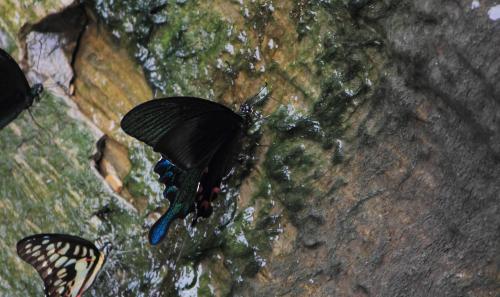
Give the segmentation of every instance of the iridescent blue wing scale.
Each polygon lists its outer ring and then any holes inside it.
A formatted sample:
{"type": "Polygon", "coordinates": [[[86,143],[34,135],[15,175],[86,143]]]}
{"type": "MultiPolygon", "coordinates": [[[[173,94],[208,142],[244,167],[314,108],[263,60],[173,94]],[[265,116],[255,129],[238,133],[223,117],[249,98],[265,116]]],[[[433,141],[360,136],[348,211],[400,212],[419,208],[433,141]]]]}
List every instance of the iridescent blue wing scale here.
{"type": "Polygon", "coordinates": [[[179,169],[170,161],[167,159],[163,158],[155,165],[154,172],[157,173],[159,176],[158,182],[165,184],[165,189],[163,193],[164,198],[168,199],[172,203],[175,197],[179,186],[178,182],[180,173],[181,175],[181,170],[179,169]]]}
{"type": "Polygon", "coordinates": [[[149,242],[153,245],[158,244],[166,235],[170,225],[175,219],[184,218],[191,212],[195,210],[195,199],[197,192],[200,179],[203,170],[196,168],[185,171],[180,170],[167,159],[162,158],[155,167],[155,172],[160,175],[159,180],[166,185],[164,193],[164,197],[170,200],[170,204],[168,210],[152,226],[149,233],[149,242]]]}

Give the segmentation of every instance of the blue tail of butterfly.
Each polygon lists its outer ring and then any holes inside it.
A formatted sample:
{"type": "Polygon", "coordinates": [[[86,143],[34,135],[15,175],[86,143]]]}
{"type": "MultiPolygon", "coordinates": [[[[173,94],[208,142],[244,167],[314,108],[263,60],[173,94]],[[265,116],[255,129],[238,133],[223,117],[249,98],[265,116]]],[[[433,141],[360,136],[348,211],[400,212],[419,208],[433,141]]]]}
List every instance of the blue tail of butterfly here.
{"type": "Polygon", "coordinates": [[[159,243],[166,235],[168,231],[170,225],[172,221],[180,216],[182,208],[182,204],[176,201],[171,204],[167,212],[163,215],[155,223],[151,228],[149,234],[149,241],[151,245],[155,245],[159,243]]]}
{"type": "Polygon", "coordinates": [[[176,176],[179,172],[175,165],[163,157],[154,167],[154,172],[160,175],[158,182],[165,184],[166,187],[162,195],[170,201],[170,206],[166,213],[161,216],[159,220],[157,220],[150,230],[149,235],[149,240],[150,244],[155,245],[159,243],[166,235],[171,222],[178,217],[182,207],[181,203],[176,203],[175,199],[178,193],[178,189],[175,184],[176,176]]]}
{"type": "Polygon", "coordinates": [[[149,240],[150,244],[155,245],[159,243],[166,235],[169,227],[173,220],[179,218],[183,218],[189,213],[195,210],[195,202],[199,181],[202,174],[203,170],[198,168],[193,168],[186,171],[182,171],[167,159],[163,158],[155,165],[154,171],[160,175],[159,182],[165,184],[165,189],[162,195],[170,201],[170,205],[168,211],[151,227],[149,234],[149,240]]]}

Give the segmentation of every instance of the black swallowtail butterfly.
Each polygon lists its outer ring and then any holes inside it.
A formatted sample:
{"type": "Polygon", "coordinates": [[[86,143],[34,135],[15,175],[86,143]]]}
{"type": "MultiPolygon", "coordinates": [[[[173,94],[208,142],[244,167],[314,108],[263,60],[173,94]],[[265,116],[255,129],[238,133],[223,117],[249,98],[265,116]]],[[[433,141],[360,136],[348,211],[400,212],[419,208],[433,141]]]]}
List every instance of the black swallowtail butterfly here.
{"type": "Polygon", "coordinates": [[[160,173],[160,182],[165,183],[167,187],[164,194],[171,202],[168,210],[152,227],[149,234],[149,240],[151,244],[158,244],[165,236],[171,222],[177,218],[184,218],[189,212],[196,211],[196,217],[209,217],[212,211],[210,202],[219,194],[221,181],[230,171],[241,148],[241,141],[253,120],[253,106],[262,102],[267,98],[267,88],[243,104],[237,114],[221,104],[194,97],[172,97],[151,100],[135,107],[125,115],[121,122],[122,129],[128,134],[146,143],[162,154],[162,158],[155,168],[155,172],[160,173]]]}
{"type": "Polygon", "coordinates": [[[31,88],[24,74],[16,62],[8,53],[1,49],[0,50],[0,130],[10,123],[12,121],[24,110],[30,107],[36,99],[37,101],[43,89],[42,84],[34,84],[31,88]]]}

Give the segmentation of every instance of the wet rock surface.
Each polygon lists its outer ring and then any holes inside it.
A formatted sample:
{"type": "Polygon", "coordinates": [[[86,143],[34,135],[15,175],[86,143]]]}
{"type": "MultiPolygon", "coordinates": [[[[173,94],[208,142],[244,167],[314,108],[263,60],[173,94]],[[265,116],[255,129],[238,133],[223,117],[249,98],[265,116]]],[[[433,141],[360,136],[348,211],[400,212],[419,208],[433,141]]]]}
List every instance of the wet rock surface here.
{"type": "Polygon", "coordinates": [[[32,110],[47,132],[35,130],[27,114],[0,132],[0,173],[9,177],[0,182],[0,199],[3,222],[0,257],[14,272],[10,275],[0,274],[0,296],[35,295],[41,291],[35,272],[16,259],[14,245],[20,237],[36,232],[67,232],[92,239],[102,235],[114,240],[115,250],[89,296],[493,296],[499,294],[498,281],[500,144],[499,23],[491,15],[492,1],[243,1],[96,1],[79,7],[65,33],[51,28],[62,14],[42,18],[69,4],[38,1],[35,12],[24,11],[16,17],[3,11],[21,9],[15,0],[0,3],[0,42],[19,52],[17,34],[25,35],[27,64],[35,80],[47,79],[49,94],[32,110]],[[245,157],[248,167],[239,167],[224,187],[211,218],[189,228],[189,219],[174,225],[164,245],[152,248],[146,244],[146,230],[167,206],[151,168],[158,156],[120,131],[119,120],[127,110],[157,94],[202,96],[235,107],[268,83],[272,97],[262,109],[265,119],[252,128],[255,143],[245,157]],[[53,52],[38,45],[54,43],[53,52]],[[51,71],[52,63],[66,68],[51,71]]]}
{"type": "Polygon", "coordinates": [[[362,5],[352,0],[353,16],[357,21],[375,23],[384,39],[384,47],[389,58],[385,76],[372,97],[351,116],[345,136],[347,146],[345,160],[334,167],[335,177],[330,183],[331,191],[320,199],[319,205],[305,204],[307,209],[327,209],[325,223],[312,228],[306,219],[298,219],[298,237],[303,239],[304,246],[296,245],[290,256],[270,262],[271,281],[254,283],[253,289],[270,295],[303,296],[492,296],[498,294],[499,198],[499,144],[500,112],[498,86],[500,65],[496,52],[500,45],[499,23],[491,20],[485,12],[496,3],[484,1],[479,8],[471,8],[470,1],[397,1],[391,2],[373,1],[362,5]]]}
{"type": "MultiPolygon", "coordinates": [[[[380,213],[391,218],[387,224],[398,229],[385,228],[383,235],[374,240],[370,251],[380,264],[372,263],[380,268],[371,271],[372,279],[364,278],[363,285],[371,294],[393,296],[403,295],[422,296],[488,296],[498,294],[498,271],[495,267],[499,259],[495,251],[499,245],[498,229],[500,225],[498,192],[500,185],[493,181],[499,179],[500,111],[500,99],[497,82],[500,77],[500,61],[492,49],[500,47],[499,23],[491,20],[484,12],[496,3],[481,1],[482,9],[472,9],[470,1],[447,1],[440,3],[429,1],[401,3],[393,9],[391,16],[380,22],[388,37],[387,47],[394,65],[394,73],[388,77],[371,110],[373,114],[384,112],[386,118],[369,131],[369,125],[361,126],[359,132],[367,135],[359,138],[370,143],[368,152],[381,157],[362,160],[373,172],[361,176],[368,184],[376,182],[369,190],[381,193],[363,205],[363,209],[378,208],[388,202],[396,207],[386,208],[380,213]]],[[[375,116],[366,118],[366,124],[370,123],[375,116]]]]}

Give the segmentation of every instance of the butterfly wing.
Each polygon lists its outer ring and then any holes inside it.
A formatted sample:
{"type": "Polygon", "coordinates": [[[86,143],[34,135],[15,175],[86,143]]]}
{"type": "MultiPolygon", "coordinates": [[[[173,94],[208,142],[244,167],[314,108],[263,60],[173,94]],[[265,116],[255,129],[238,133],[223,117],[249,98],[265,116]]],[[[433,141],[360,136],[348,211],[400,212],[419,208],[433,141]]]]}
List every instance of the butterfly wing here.
{"type": "Polygon", "coordinates": [[[179,178],[182,173],[182,171],[175,166],[171,161],[167,159],[162,157],[155,166],[154,171],[156,173],[159,175],[159,182],[165,185],[165,189],[163,193],[164,198],[168,199],[170,203],[173,203],[177,193],[180,186],[179,183],[179,178]]]}
{"type": "Polygon", "coordinates": [[[241,147],[240,137],[234,137],[221,146],[221,149],[218,150],[211,160],[208,167],[207,178],[207,185],[219,186],[222,180],[229,172],[233,167],[236,160],[237,154],[240,151],[241,147]]]}
{"type": "Polygon", "coordinates": [[[171,97],[152,100],[139,105],[126,114],[121,123],[122,129],[128,134],[152,146],[154,150],[163,154],[175,164],[183,169],[198,167],[207,163],[222,145],[235,136],[242,130],[243,118],[225,106],[203,99],[192,97],[171,97]]]}
{"type": "Polygon", "coordinates": [[[104,254],[99,251],[93,243],[79,237],[62,234],[38,234],[21,239],[17,245],[17,252],[20,257],[35,268],[43,280],[45,287],[45,293],[47,297],[79,297],[94,281],[105,260],[104,254]]]}
{"type": "Polygon", "coordinates": [[[0,130],[4,127],[18,116],[20,112],[30,106],[32,102],[30,99],[30,87],[22,71],[16,62],[8,53],[1,49],[0,50],[0,130]]]}
{"type": "Polygon", "coordinates": [[[228,175],[230,171],[233,167],[236,160],[236,155],[241,147],[240,137],[233,137],[221,146],[221,148],[215,153],[210,162],[200,181],[199,191],[196,198],[196,219],[192,222],[196,223],[197,217],[209,217],[212,213],[212,207],[211,203],[217,198],[223,178],[228,175]]]}

